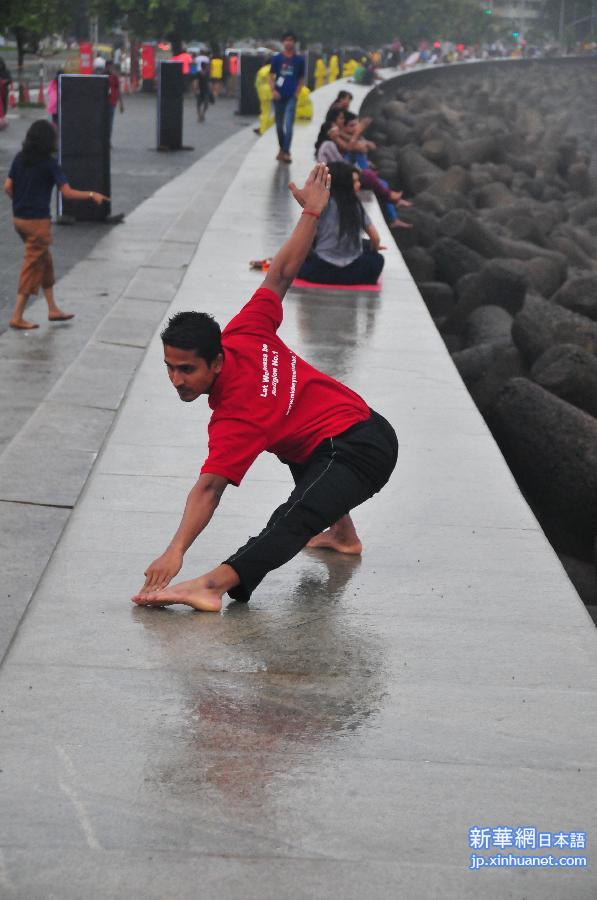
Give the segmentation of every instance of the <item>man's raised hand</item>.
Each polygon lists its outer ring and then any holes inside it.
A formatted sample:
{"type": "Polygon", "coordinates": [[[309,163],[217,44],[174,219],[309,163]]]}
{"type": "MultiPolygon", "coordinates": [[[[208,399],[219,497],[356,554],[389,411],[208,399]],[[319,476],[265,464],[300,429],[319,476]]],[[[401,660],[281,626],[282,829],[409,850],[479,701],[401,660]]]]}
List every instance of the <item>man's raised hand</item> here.
{"type": "Polygon", "coordinates": [[[294,182],[290,182],[288,186],[295,199],[302,208],[310,210],[314,212],[321,213],[329,201],[331,182],[331,176],[325,163],[319,163],[314,166],[307,178],[303,188],[299,189],[294,182]]]}

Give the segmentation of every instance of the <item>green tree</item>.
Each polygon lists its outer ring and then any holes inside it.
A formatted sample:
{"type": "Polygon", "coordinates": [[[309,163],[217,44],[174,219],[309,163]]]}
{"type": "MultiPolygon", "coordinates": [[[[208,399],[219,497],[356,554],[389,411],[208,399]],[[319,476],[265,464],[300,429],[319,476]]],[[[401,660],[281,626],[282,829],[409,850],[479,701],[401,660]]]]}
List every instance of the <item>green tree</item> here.
{"type": "Polygon", "coordinates": [[[3,0],[0,4],[0,30],[10,32],[14,35],[17,44],[18,62],[18,69],[22,69],[25,52],[37,52],[40,40],[53,33],[60,32],[69,26],[75,14],[75,3],[71,0],[3,0]]]}

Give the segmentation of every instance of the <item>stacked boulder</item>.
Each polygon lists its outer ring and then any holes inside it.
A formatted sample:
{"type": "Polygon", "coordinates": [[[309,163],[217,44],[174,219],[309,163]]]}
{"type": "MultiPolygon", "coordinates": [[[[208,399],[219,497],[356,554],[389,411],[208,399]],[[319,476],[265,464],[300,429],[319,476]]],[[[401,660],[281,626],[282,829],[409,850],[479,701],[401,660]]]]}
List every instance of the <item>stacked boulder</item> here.
{"type": "Polygon", "coordinates": [[[590,152],[597,85],[597,66],[592,59],[568,66],[555,61],[523,65],[496,65],[475,73],[475,66],[421,83],[396,79],[374,92],[366,112],[374,117],[368,136],[378,145],[372,156],[382,176],[414,200],[414,207],[400,212],[415,227],[396,233],[396,239],[427,306],[466,385],[489,424],[519,484],[582,598],[597,610],[597,187],[592,176],[590,152]]]}

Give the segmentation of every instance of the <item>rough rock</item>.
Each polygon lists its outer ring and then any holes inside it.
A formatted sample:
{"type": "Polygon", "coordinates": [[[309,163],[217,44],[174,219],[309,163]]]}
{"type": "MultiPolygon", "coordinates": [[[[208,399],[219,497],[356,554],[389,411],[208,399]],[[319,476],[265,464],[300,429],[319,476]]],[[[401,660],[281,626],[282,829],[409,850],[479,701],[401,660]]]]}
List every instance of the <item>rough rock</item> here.
{"type": "Polygon", "coordinates": [[[453,309],[455,301],[454,293],[451,287],[445,283],[432,281],[428,282],[423,281],[417,285],[420,292],[430,313],[433,318],[446,317],[453,309]]]}
{"type": "Polygon", "coordinates": [[[437,278],[453,286],[464,275],[477,271],[482,268],[484,261],[482,256],[459,242],[447,237],[443,237],[437,240],[431,247],[431,252],[435,259],[437,278]]]}
{"type": "Polygon", "coordinates": [[[546,351],[536,360],[531,369],[531,376],[536,383],[557,396],[597,418],[597,358],[579,346],[571,344],[556,344],[546,351]]]}
{"type": "Polygon", "coordinates": [[[568,309],[597,321],[597,274],[593,274],[571,279],[565,282],[553,296],[553,301],[568,309]]]}
{"type": "Polygon", "coordinates": [[[518,482],[531,497],[538,508],[557,518],[573,533],[592,536],[597,528],[597,420],[525,378],[516,378],[509,381],[499,393],[488,414],[488,421],[518,482]]]}
{"type": "Polygon", "coordinates": [[[478,408],[483,411],[492,403],[503,386],[510,378],[525,374],[525,367],[520,353],[510,340],[494,343],[479,344],[452,354],[452,358],[478,408]]]}
{"type": "Polygon", "coordinates": [[[511,340],[512,317],[502,306],[484,305],[473,310],[465,322],[464,331],[464,344],[466,348],[481,344],[492,343],[511,340]]]}
{"type": "Polygon", "coordinates": [[[556,304],[530,294],[526,299],[522,310],[515,316],[512,327],[512,335],[514,342],[528,362],[532,363],[547,350],[555,344],[570,343],[581,347],[593,355],[597,355],[597,324],[586,317],[579,315],[556,304]]]}

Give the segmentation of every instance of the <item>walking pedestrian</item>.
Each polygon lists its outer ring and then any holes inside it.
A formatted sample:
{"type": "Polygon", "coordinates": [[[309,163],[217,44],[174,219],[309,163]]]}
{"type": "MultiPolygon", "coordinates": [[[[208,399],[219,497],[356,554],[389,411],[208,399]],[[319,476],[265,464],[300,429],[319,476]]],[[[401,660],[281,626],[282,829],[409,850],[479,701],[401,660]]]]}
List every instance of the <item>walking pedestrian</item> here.
{"type": "Polygon", "coordinates": [[[209,75],[211,84],[211,91],[215,99],[220,96],[223,84],[224,74],[224,62],[219,52],[219,51],[215,52],[210,61],[209,75]]]}
{"type": "Polygon", "coordinates": [[[62,74],[64,74],[62,69],[60,69],[49,83],[47,94],[46,107],[47,111],[50,116],[54,126],[58,126],[58,110],[59,88],[59,79],[62,74]]]}
{"type": "Polygon", "coordinates": [[[13,80],[10,72],[3,58],[0,56],[0,118],[6,115],[8,108],[9,90],[13,80]]]}
{"type": "Polygon", "coordinates": [[[53,291],[54,273],[52,257],[50,251],[51,233],[50,203],[52,191],[55,184],[65,199],[95,202],[99,205],[109,199],[99,192],[85,190],[76,190],[70,187],[63,171],[54,157],[56,150],[56,128],[46,119],[36,121],[30,126],[20,151],[13,160],[3,188],[12,201],[14,227],[24,244],[24,255],[15,304],[9,324],[13,329],[28,330],[40,327],[35,323],[24,319],[23,315],[28,297],[37,293],[42,288],[48,307],[48,320],[53,321],[65,321],[73,318],[74,314],[62,311],[56,304],[53,291]]]}
{"type": "Polygon", "coordinates": [[[304,57],[295,53],[296,37],[293,32],[288,31],[282,36],[283,52],[274,55],[271,62],[270,77],[279,147],[277,160],[287,163],[292,161],[290,153],[297,98],[304,81],[305,71],[305,64],[304,57]]]}
{"type": "Polygon", "coordinates": [[[203,122],[210,102],[211,90],[209,76],[209,63],[204,61],[198,70],[194,80],[194,89],[196,97],[197,111],[198,122],[203,122]]]}
{"type": "Polygon", "coordinates": [[[112,147],[112,138],[113,126],[116,108],[118,106],[121,114],[125,113],[120,86],[120,78],[116,73],[114,63],[109,60],[106,64],[106,73],[108,77],[108,91],[109,113],[109,128],[110,144],[112,147]]]}

